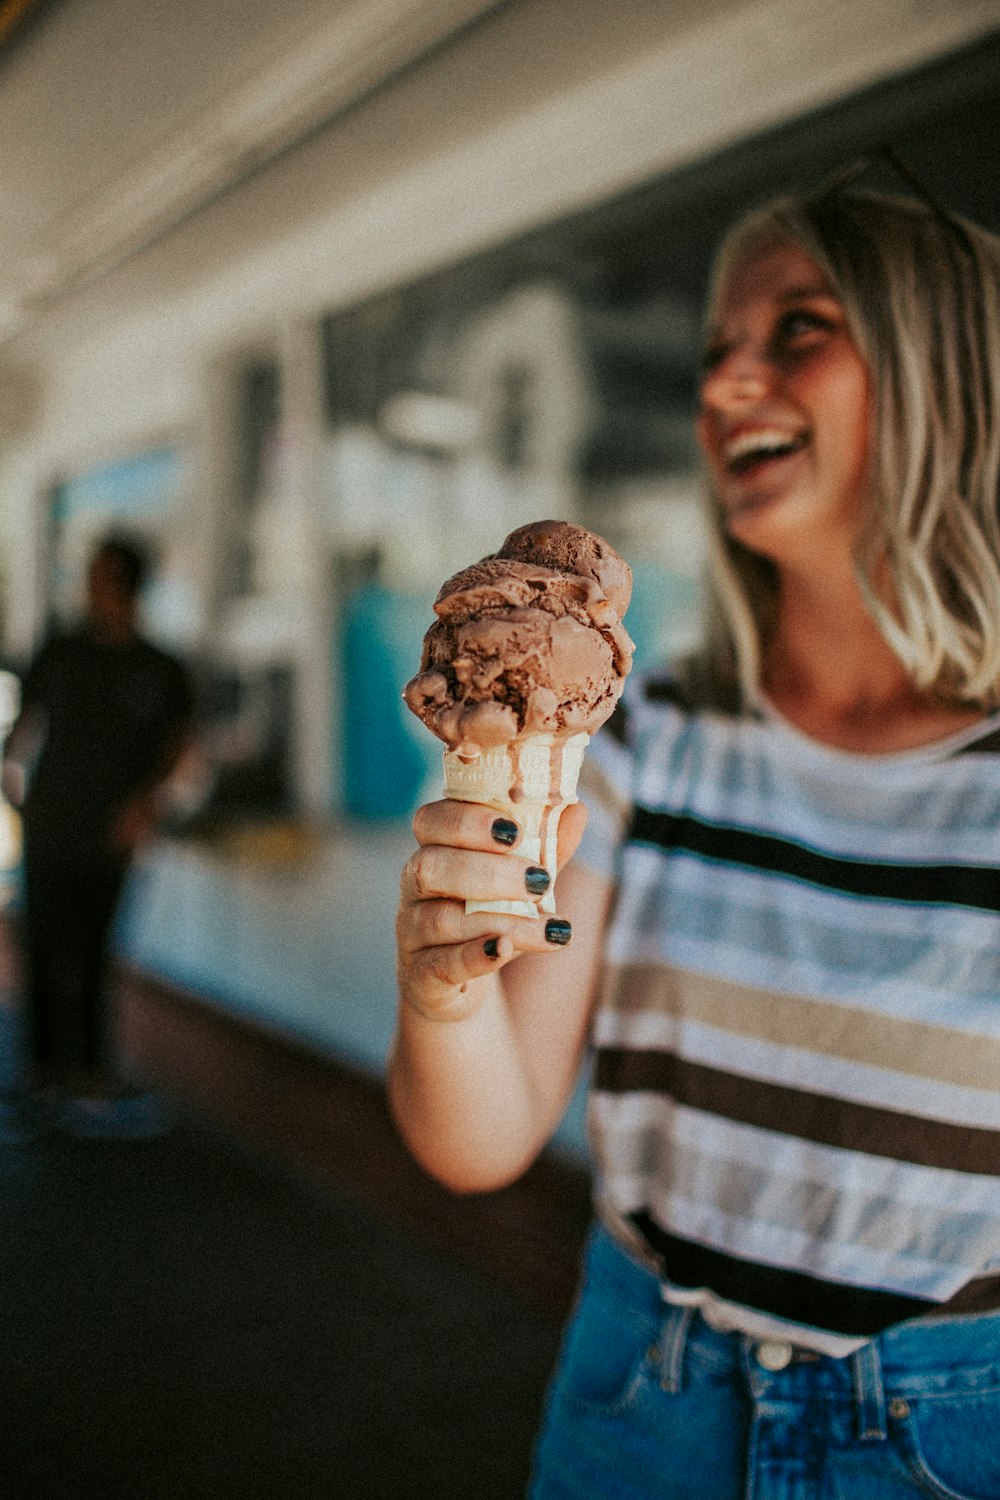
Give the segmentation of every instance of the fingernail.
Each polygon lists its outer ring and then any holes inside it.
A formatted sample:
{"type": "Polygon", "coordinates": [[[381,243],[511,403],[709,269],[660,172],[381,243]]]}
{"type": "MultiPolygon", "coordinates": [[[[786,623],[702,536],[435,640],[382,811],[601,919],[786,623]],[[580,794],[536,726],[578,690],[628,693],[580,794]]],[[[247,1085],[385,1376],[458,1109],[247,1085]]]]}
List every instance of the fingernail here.
{"type": "Polygon", "coordinates": [[[563,919],[553,918],[546,922],[544,935],[547,942],[558,945],[565,945],[569,943],[572,935],[571,923],[563,919]]]}
{"type": "Polygon", "coordinates": [[[484,952],[487,957],[493,959],[498,957],[498,939],[495,937],[491,937],[484,942],[484,952]]]}
{"type": "Polygon", "coordinates": [[[508,819],[499,816],[491,825],[491,833],[494,839],[499,843],[506,846],[512,846],[516,841],[519,833],[518,824],[508,819]]]}
{"type": "Polygon", "coordinates": [[[549,887],[551,880],[548,871],[541,867],[532,867],[527,868],[525,875],[525,882],[528,892],[533,895],[543,895],[549,887]]]}

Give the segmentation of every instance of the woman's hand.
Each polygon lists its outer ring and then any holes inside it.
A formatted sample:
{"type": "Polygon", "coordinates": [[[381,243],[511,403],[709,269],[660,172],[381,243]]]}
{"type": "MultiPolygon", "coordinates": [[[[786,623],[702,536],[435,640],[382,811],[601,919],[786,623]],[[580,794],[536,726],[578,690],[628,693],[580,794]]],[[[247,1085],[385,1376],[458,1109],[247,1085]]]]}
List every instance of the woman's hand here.
{"type": "MultiPolygon", "coordinates": [[[[511,820],[480,804],[443,800],[420,807],[413,821],[418,848],[404,867],[396,925],[399,988],[402,1001],[428,1020],[452,1021],[466,1019],[482,1005],[486,991],[474,982],[497,972],[514,957],[564,946],[571,937],[569,923],[557,916],[537,919],[486,912],[465,913],[465,900],[539,900],[549,885],[548,874],[518,853],[522,830],[511,820]]],[[[579,802],[564,809],[558,828],[558,865],[560,869],[576,849],[586,824],[586,811],[579,802]]]]}

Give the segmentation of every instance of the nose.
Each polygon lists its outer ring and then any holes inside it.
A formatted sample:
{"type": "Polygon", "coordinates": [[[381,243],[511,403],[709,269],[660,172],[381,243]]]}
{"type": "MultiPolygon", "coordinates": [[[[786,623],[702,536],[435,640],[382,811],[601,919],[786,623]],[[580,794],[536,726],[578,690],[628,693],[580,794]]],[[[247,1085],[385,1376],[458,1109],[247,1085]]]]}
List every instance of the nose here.
{"type": "Polygon", "coordinates": [[[703,408],[726,409],[759,401],[768,393],[773,373],[770,361],[765,352],[748,340],[735,344],[719,357],[704,374],[701,385],[701,401],[703,408]]]}

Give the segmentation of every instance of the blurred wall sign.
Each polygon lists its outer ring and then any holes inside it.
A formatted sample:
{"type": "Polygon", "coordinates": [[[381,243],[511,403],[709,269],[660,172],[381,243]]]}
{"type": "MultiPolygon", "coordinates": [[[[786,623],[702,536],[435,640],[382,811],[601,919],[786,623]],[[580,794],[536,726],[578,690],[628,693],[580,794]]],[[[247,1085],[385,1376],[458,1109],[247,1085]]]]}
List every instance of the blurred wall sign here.
{"type": "Polygon", "coordinates": [[[63,523],[80,514],[96,516],[107,522],[164,514],[171,509],[180,491],[182,476],[182,459],[173,447],[162,447],[111,462],[67,479],[55,487],[53,498],[53,518],[63,523]]]}

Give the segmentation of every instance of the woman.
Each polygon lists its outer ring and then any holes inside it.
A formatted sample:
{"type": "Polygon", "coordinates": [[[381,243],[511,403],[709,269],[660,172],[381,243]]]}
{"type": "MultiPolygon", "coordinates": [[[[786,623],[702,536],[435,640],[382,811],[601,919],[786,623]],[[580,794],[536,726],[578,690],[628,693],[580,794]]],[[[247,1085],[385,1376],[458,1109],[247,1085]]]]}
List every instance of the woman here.
{"type": "MultiPolygon", "coordinates": [[[[461,1192],[495,1187],[518,1175],[545,1143],[565,1107],[588,1035],[596,1048],[590,1110],[598,1208],[583,1290],[552,1388],[532,1492],[539,1500],[816,1497],[1000,1496],[1000,482],[1000,241],[921,203],[840,189],[770,205],[732,231],[717,264],[698,422],[715,526],[713,636],[698,660],[662,677],[630,682],[619,714],[588,756],[598,786],[582,849],[558,879],[560,915],[574,939],[556,955],[542,924],[464,913],[460,898],[520,895],[526,865],[484,808],[436,802],[416,814],[417,851],[404,870],[398,928],[401,1010],[389,1077],[394,1111],[412,1150],[431,1172],[461,1192]]],[[[576,852],[586,818],[574,808],[561,829],[560,859],[576,852]]]]}

